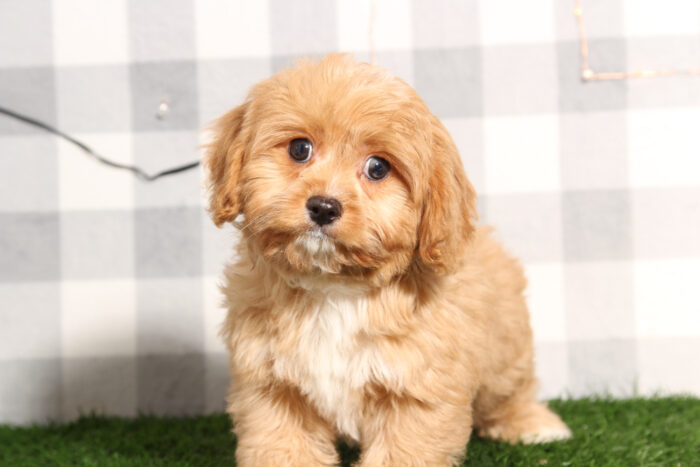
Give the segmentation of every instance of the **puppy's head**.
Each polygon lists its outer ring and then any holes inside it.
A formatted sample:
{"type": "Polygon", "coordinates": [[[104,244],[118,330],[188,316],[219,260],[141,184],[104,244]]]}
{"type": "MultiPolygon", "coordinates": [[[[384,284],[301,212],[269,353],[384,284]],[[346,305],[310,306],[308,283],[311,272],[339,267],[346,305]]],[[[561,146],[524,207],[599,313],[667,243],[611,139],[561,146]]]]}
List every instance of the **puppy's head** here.
{"type": "Polygon", "coordinates": [[[465,175],[455,145],[443,125],[434,117],[411,87],[376,66],[355,63],[343,55],[331,55],[318,62],[303,62],[254,86],[245,102],[216,121],[214,142],[209,146],[206,161],[210,173],[212,218],[217,225],[243,217],[237,222],[250,248],[276,268],[296,274],[356,276],[384,281],[415,265],[438,272],[450,271],[473,230],[475,193],[465,175]]]}

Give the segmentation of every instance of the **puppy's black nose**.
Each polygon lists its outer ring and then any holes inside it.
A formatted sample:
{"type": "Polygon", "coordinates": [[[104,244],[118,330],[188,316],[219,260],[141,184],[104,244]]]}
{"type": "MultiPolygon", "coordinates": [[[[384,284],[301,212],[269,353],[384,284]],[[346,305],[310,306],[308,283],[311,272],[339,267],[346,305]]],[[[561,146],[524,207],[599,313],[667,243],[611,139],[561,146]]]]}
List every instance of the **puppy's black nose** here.
{"type": "Polygon", "coordinates": [[[342,216],[342,205],[337,199],[318,196],[312,196],[307,201],[306,206],[310,217],[319,227],[331,223],[342,216]]]}

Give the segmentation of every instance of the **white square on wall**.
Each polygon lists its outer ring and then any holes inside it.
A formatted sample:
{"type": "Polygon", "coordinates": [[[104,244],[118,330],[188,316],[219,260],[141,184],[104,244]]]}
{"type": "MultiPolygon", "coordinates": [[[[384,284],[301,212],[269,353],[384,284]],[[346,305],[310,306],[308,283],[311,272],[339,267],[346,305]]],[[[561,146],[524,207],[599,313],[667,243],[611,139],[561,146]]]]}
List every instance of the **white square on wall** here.
{"type": "Polygon", "coordinates": [[[224,296],[218,285],[223,279],[217,276],[203,276],[203,290],[204,297],[203,301],[204,311],[204,347],[206,353],[219,353],[227,351],[221,338],[218,334],[226,316],[227,311],[223,305],[224,296]]]}
{"type": "Polygon", "coordinates": [[[681,35],[691,35],[700,34],[700,2],[685,0],[624,0],[624,23],[626,36],[681,35]]]}
{"type": "Polygon", "coordinates": [[[479,6],[481,13],[481,28],[483,45],[535,42],[550,42],[554,40],[555,35],[554,5],[552,0],[517,1],[507,0],[481,0],[479,6]]]}
{"type": "Polygon", "coordinates": [[[467,176],[479,195],[484,191],[483,174],[484,174],[483,159],[483,127],[481,119],[465,118],[443,118],[442,122],[452,137],[458,149],[467,176]]]}
{"type": "Polygon", "coordinates": [[[697,370],[697,360],[696,356],[700,354],[700,344],[696,337],[682,338],[673,338],[640,339],[637,345],[637,355],[639,378],[639,389],[642,394],[656,394],[669,395],[683,393],[696,394],[700,393],[700,374],[697,370]]]}
{"type": "Polygon", "coordinates": [[[195,0],[195,35],[197,55],[200,58],[229,58],[253,56],[264,56],[270,53],[270,37],[267,1],[257,1],[235,0],[230,1],[216,0],[195,0]]]}
{"type": "Polygon", "coordinates": [[[484,118],[484,147],[485,191],[490,194],[554,191],[560,189],[560,175],[558,149],[559,134],[557,115],[516,116],[484,118]]]}
{"type": "Polygon", "coordinates": [[[527,302],[530,314],[530,320],[534,335],[534,339],[539,342],[566,342],[566,313],[564,301],[564,272],[562,263],[541,263],[528,265],[525,268],[528,284],[526,291],[527,302]]]}
{"type": "Polygon", "coordinates": [[[119,280],[109,280],[63,281],[61,285],[61,300],[62,356],[67,357],[115,356],[129,356],[136,354],[136,333],[135,320],[136,314],[135,291],[135,282],[131,279],[121,279],[119,280]]]}
{"type": "MultiPolygon", "coordinates": [[[[114,168],[99,162],[76,146],[64,140],[58,141],[59,178],[59,205],[62,210],[133,208],[134,200],[134,183],[135,175],[130,171],[114,168]]],[[[118,163],[132,164],[132,141],[129,133],[113,133],[107,134],[93,133],[72,135],[77,139],[84,142],[104,157],[118,163]]]]}
{"type": "Polygon", "coordinates": [[[627,113],[627,137],[630,181],[633,187],[657,187],[687,185],[697,185],[700,170],[700,108],[673,108],[669,109],[632,110],[627,113]]]}
{"type": "MultiPolygon", "coordinates": [[[[406,0],[374,0],[374,28],[373,33],[375,50],[395,50],[410,49],[412,42],[411,3],[406,0]]],[[[339,47],[341,51],[371,51],[370,38],[370,29],[372,0],[338,0],[336,12],[339,47]]]]}
{"type": "Polygon", "coordinates": [[[633,263],[625,261],[582,261],[565,264],[565,302],[567,318],[567,336],[570,341],[601,341],[619,339],[632,339],[636,337],[634,323],[633,263]]]}
{"type": "Polygon", "coordinates": [[[635,265],[635,317],[637,337],[642,338],[696,336],[700,334],[700,290],[697,285],[700,277],[700,258],[687,258],[685,259],[648,260],[638,260],[635,265]]]}
{"type": "Polygon", "coordinates": [[[90,64],[94,65],[104,63],[125,63],[128,59],[128,31],[126,17],[127,2],[123,0],[53,0],[54,47],[55,61],[58,65],[90,64]]]}
{"type": "Polygon", "coordinates": [[[568,390],[569,356],[567,343],[559,341],[555,342],[537,341],[535,344],[535,368],[536,376],[539,382],[539,391],[537,397],[541,400],[567,396],[568,390]]]}

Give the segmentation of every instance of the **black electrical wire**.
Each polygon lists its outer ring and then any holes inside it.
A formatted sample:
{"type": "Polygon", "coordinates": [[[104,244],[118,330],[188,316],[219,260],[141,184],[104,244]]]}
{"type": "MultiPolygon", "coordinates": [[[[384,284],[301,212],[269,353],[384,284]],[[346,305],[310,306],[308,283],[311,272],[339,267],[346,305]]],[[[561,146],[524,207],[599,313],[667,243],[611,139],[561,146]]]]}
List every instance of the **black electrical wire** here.
{"type": "Polygon", "coordinates": [[[194,162],[164,170],[154,174],[149,174],[137,166],[115,162],[108,159],[102,156],[86,144],[63,132],[53,127],[48,124],[4,107],[0,106],[0,113],[25,123],[42,129],[66,140],[75,145],[100,162],[111,167],[131,171],[139,178],[145,181],[153,181],[159,178],[193,169],[200,165],[199,161],[194,162]]]}

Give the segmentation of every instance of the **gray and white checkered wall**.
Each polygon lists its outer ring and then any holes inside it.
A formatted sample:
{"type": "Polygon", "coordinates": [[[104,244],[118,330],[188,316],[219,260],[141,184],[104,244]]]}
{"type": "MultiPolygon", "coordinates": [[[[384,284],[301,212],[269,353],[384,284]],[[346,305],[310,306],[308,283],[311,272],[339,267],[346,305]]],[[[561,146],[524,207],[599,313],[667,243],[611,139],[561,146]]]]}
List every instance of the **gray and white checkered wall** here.
{"type": "MultiPolygon", "coordinates": [[[[200,129],[213,118],[241,102],[249,85],[292,63],[295,57],[344,50],[368,60],[372,34],[378,62],[413,85],[452,132],[480,197],[481,219],[497,226],[499,235],[526,265],[543,397],[608,392],[619,396],[660,392],[700,392],[700,76],[582,83],[573,0],[503,1],[298,0],[240,1],[190,0],[0,0],[0,105],[43,120],[87,142],[104,155],[155,171],[199,158],[200,129]],[[158,116],[162,101],[169,110],[158,116]]],[[[221,410],[228,378],[224,352],[215,332],[223,316],[215,283],[237,237],[232,228],[214,229],[204,210],[201,173],[196,170],[148,183],[97,163],[65,141],[0,115],[0,422],[67,420],[87,411],[124,415],[146,412],[177,414],[221,410]]],[[[592,69],[599,71],[700,67],[700,6],[696,0],[583,0],[592,69]]]]}

